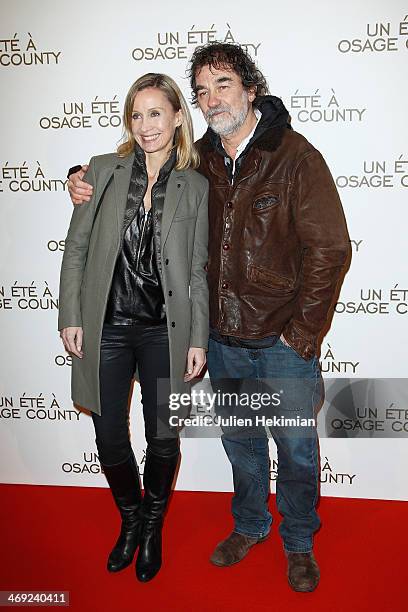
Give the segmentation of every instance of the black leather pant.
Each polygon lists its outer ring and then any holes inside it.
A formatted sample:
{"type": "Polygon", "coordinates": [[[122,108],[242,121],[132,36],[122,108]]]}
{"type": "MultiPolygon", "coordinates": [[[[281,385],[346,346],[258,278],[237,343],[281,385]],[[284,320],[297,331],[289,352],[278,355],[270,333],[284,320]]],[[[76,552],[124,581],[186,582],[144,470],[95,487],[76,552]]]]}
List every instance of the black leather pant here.
{"type": "Polygon", "coordinates": [[[166,325],[149,326],[141,324],[130,326],[104,324],[102,333],[100,357],[100,380],[101,416],[91,413],[96,433],[96,441],[100,462],[105,465],[114,465],[126,461],[132,451],[129,434],[129,394],[134,373],[137,364],[141,387],[146,440],[150,451],[157,455],[168,457],[178,453],[179,442],[177,433],[168,427],[169,409],[168,403],[170,368],[168,334],[166,325]],[[167,379],[167,383],[163,380],[158,383],[158,379],[167,379]]]}

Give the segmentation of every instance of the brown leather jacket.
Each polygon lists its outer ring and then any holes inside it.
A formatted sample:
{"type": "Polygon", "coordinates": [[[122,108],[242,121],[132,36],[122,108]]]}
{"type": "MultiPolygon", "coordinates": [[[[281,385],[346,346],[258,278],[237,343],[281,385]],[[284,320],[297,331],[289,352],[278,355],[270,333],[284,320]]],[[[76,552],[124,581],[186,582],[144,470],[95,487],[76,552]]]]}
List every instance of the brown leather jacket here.
{"type": "MultiPolygon", "coordinates": [[[[222,334],[248,339],[257,339],[282,333],[289,344],[307,361],[316,354],[318,337],[326,323],[342,270],[349,258],[350,243],[341,203],[331,174],[321,154],[303,137],[288,127],[286,110],[279,99],[268,96],[265,103],[281,105],[274,118],[269,117],[269,127],[258,130],[244,153],[241,165],[232,184],[218,139],[210,129],[197,144],[201,158],[200,172],[208,178],[210,183],[209,208],[209,248],[208,279],[210,294],[210,326],[222,334]]],[[[266,107],[259,104],[263,114],[266,107]]]]}

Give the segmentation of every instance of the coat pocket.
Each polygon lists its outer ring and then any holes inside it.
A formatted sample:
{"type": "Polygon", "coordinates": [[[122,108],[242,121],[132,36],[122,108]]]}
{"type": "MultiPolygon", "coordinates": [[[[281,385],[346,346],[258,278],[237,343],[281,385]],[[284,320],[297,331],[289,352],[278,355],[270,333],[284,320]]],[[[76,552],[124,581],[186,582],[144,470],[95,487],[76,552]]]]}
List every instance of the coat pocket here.
{"type": "Polygon", "coordinates": [[[188,216],[178,216],[180,217],[175,216],[173,219],[173,222],[177,222],[191,220],[196,219],[196,216],[198,215],[190,215],[188,216]]]}
{"type": "Polygon", "coordinates": [[[295,283],[291,280],[276,273],[267,268],[251,264],[249,264],[248,271],[249,279],[254,282],[268,287],[279,295],[290,295],[296,291],[295,283]]]}
{"type": "Polygon", "coordinates": [[[269,195],[264,195],[257,198],[253,203],[252,207],[255,212],[261,212],[268,209],[278,206],[281,202],[281,198],[279,194],[267,194],[269,195]]]}

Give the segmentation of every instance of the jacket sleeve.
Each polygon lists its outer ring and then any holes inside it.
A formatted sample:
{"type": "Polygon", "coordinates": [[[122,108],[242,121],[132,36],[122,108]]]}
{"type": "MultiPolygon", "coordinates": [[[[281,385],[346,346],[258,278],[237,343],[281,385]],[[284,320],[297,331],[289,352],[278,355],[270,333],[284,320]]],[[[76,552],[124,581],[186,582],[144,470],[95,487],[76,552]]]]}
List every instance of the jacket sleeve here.
{"type": "Polygon", "coordinates": [[[293,316],[283,330],[283,334],[288,343],[307,361],[316,354],[318,337],[326,323],[342,271],[350,257],[350,243],[342,206],[334,181],[322,156],[318,151],[313,151],[302,159],[295,170],[292,191],[295,227],[302,249],[302,265],[300,273],[300,284],[293,316]]]}
{"type": "Polygon", "coordinates": [[[207,181],[205,190],[198,207],[197,219],[196,221],[190,279],[190,295],[192,311],[190,342],[189,347],[195,347],[208,348],[209,326],[209,305],[207,275],[205,268],[208,258],[208,195],[209,189],[207,181]]]}
{"type": "Polygon", "coordinates": [[[90,201],[79,205],[75,205],[66,239],[61,268],[59,292],[59,306],[58,329],[74,326],[81,327],[82,321],[80,303],[80,294],[84,271],[86,263],[97,199],[95,163],[95,159],[91,158],[87,173],[83,178],[94,187],[93,194],[90,201]]]}

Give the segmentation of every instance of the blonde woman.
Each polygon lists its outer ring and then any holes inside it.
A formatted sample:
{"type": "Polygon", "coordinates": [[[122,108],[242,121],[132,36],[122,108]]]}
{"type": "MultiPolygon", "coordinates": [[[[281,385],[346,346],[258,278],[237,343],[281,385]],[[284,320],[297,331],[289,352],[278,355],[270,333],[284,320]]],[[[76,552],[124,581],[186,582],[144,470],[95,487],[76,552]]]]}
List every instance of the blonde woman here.
{"type": "Polygon", "coordinates": [[[75,206],[67,237],[61,271],[59,329],[65,348],[73,355],[72,400],[91,411],[99,457],[122,519],[120,535],[108,559],[108,571],[119,571],[131,563],[139,546],[135,572],[139,580],[148,581],[158,573],[162,563],[161,534],[163,519],[179,458],[179,437],[169,426],[168,393],[183,393],[205,364],[208,338],[208,293],[205,268],[207,260],[208,225],[208,182],[194,170],[200,163],[193,144],[192,123],[186,103],[176,83],[164,74],[145,74],[134,83],[127,94],[124,110],[125,138],[117,153],[97,156],[91,159],[86,179],[94,188],[89,204],[75,206]],[[141,387],[147,446],[144,474],[144,497],[141,492],[138,470],[130,442],[128,422],[128,397],[136,369],[141,387]]]}

